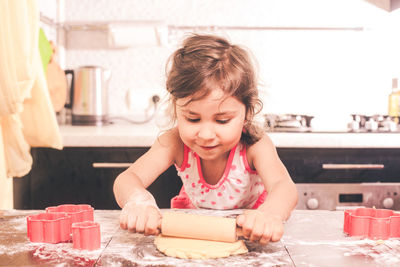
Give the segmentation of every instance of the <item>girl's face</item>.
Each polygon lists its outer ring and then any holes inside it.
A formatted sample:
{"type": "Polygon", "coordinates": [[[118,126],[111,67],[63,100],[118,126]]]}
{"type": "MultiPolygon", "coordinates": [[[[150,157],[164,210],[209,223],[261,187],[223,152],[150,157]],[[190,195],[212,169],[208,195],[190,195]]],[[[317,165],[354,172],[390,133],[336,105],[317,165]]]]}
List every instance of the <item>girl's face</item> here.
{"type": "Polygon", "coordinates": [[[215,89],[208,95],[198,100],[192,101],[186,104],[190,99],[189,97],[176,100],[176,107],[177,123],[180,136],[183,142],[194,151],[204,160],[212,160],[222,156],[227,156],[229,151],[238,143],[241,137],[242,131],[245,121],[245,114],[246,110],[245,105],[233,97],[226,97],[223,91],[219,89],[215,89]]]}

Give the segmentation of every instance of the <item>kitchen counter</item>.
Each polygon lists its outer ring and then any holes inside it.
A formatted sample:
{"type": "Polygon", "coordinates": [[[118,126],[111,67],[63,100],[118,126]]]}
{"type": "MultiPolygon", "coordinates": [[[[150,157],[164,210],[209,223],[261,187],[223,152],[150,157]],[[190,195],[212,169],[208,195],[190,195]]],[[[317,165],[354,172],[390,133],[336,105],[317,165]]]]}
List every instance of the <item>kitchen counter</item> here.
{"type": "MultiPolygon", "coordinates": [[[[81,126],[61,125],[60,129],[63,141],[64,147],[150,147],[158,136],[163,132],[154,122],[144,124],[136,125],[127,123],[113,124],[106,126],[81,126]]],[[[268,134],[277,147],[332,148],[400,148],[400,133],[351,133],[339,132],[303,133],[282,133],[274,132],[268,134]]]]}
{"type": "MultiPolygon", "coordinates": [[[[24,210],[9,210],[0,215],[0,265],[15,266],[25,265],[34,266],[52,265],[97,266],[221,266],[227,265],[234,266],[377,266],[400,266],[400,239],[391,239],[383,241],[377,241],[346,236],[343,232],[343,212],[317,210],[313,211],[301,210],[294,210],[291,217],[285,224],[285,233],[281,241],[267,244],[263,246],[246,241],[249,252],[245,254],[226,258],[209,260],[191,260],[177,259],[165,256],[156,250],[153,243],[155,236],[146,236],[129,232],[119,228],[118,218],[120,211],[116,210],[95,210],[95,221],[100,222],[101,234],[101,248],[94,251],[84,251],[73,249],[71,243],[47,244],[29,242],[26,233],[26,216],[40,211],[24,210]]],[[[235,216],[241,211],[187,210],[194,213],[221,216],[235,216]]]]}

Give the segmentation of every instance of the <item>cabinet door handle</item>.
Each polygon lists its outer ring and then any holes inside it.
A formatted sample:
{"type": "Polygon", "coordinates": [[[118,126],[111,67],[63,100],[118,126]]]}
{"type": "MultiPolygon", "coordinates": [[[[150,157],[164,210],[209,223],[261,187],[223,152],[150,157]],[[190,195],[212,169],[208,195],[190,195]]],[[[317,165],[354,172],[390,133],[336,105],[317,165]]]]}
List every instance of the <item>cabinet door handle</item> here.
{"type": "Polygon", "coordinates": [[[384,168],[384,164],[322,164],[322,168],[325,169],[382,169],[384,168]]]}
{"type": "Polygon", "coordinates": [[[94,163],[92,163],[92,167],[95,168],[127,168],[133,163],[110,163],[106,162],[102,163],[96,162],[94,163]]]}

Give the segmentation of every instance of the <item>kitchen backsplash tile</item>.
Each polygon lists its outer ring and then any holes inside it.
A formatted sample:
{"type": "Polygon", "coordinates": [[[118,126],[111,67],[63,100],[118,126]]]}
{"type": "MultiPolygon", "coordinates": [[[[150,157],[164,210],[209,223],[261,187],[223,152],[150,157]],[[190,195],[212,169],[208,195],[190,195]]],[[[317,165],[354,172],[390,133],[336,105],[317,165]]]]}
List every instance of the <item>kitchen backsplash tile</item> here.
{"type": "Polygon", "coordinates": [[[230,0],[166,0],[68,0],[63,3],[66,22],[89,21],[163,21],[168,27],[168,44],[161,46],[140,46],[123,49],[107,49],[104,32],[69,32],[66,39],[65,68],[73,68],[84,65],[100,65],[112,70],[112,76],[109,87],[110,95],[110,113],[116,115],[129,115],[133,109],[125,104],[127,90],[143,99],[157,93],[164,96],[165,66],[167,58],[187,33],[208,31],[226,36],[234,42],[242,44],[250,49],[258,62],[261,83],[260,88],[264,106],[264,112],[277,113],[301,113],[328,117],[333,120],[337,117],[353,113],[365,113],[370,114],[387,112],[387,98],[391,88],[391,78],[396,75],[400,77],[400,56],[397,48],[400,41],[394,34],[400,27],[386,24],[400,15],[397,10],[390,13],[381,10],[361,0],[309,0],[305,1],[283,0],[256,1],[230,0]]]}

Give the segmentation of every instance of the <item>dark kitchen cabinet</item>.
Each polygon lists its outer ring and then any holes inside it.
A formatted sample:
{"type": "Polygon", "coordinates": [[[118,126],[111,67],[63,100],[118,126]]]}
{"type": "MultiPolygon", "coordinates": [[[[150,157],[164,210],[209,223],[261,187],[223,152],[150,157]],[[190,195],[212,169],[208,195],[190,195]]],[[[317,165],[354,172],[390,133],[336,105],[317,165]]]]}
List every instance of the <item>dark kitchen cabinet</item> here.
{"type": "MultiPolygon", "coordinates": [[[[34,159],[32,169],[30,173],[24,177],[20,178],[14,178],[14,207],[17,209],[43,209],[49,206],[64,204],[90,204],[96,209],[115,209],[119,208],[115,200],[113,193],[113,183],[118,174],[122,172],[127,167],[93,167],[93,163],[132,163],[149,149],[147,148],[94,147],[67,147],[62,150],[56,150],[48,148],[32,148],[31,152],[34,159]]],[[[176,173],[176,167],[172,166],[167,170],[147,189],[153,193],[160,208],[169,208],[171,198],[179,193],[182,184],[176,173]]]]}
{"type": "Polygon", "coordinates": [[[374,148],[278,148],[278,154],[288,170],[295,183],[339,183],[400,182],[400,149],[374,148]]]}
{"type": "MultiPolygon", "coordinates": [[[[83,203],[89,204],[98,209],[118,209],[112,190],[114,179],[125,168],[94,168],[92,163],[128,163],[133,162],[145,152],[147,148],[67,147],[60,151],[47,148],[32,148],[32,154],[34,161],[31,172],[23,178],[14,178],[14,205],[16,209],[43,209],[49,206],[70,203],[74,204],[83,203]]],[[[336,148],[277,148],[279,155],[295,183],[341,183],[400,182],[400,149],[336,148]],[[327,165],[340,168],[323,168],[327,165]]],[[[175,167],[172,166],[165,172],[149,187],[149,191],[153,193],[159,206],[163,208],[170,208],[170,198],[178,194],[182,184],[176,173],[175,167]]]]}

